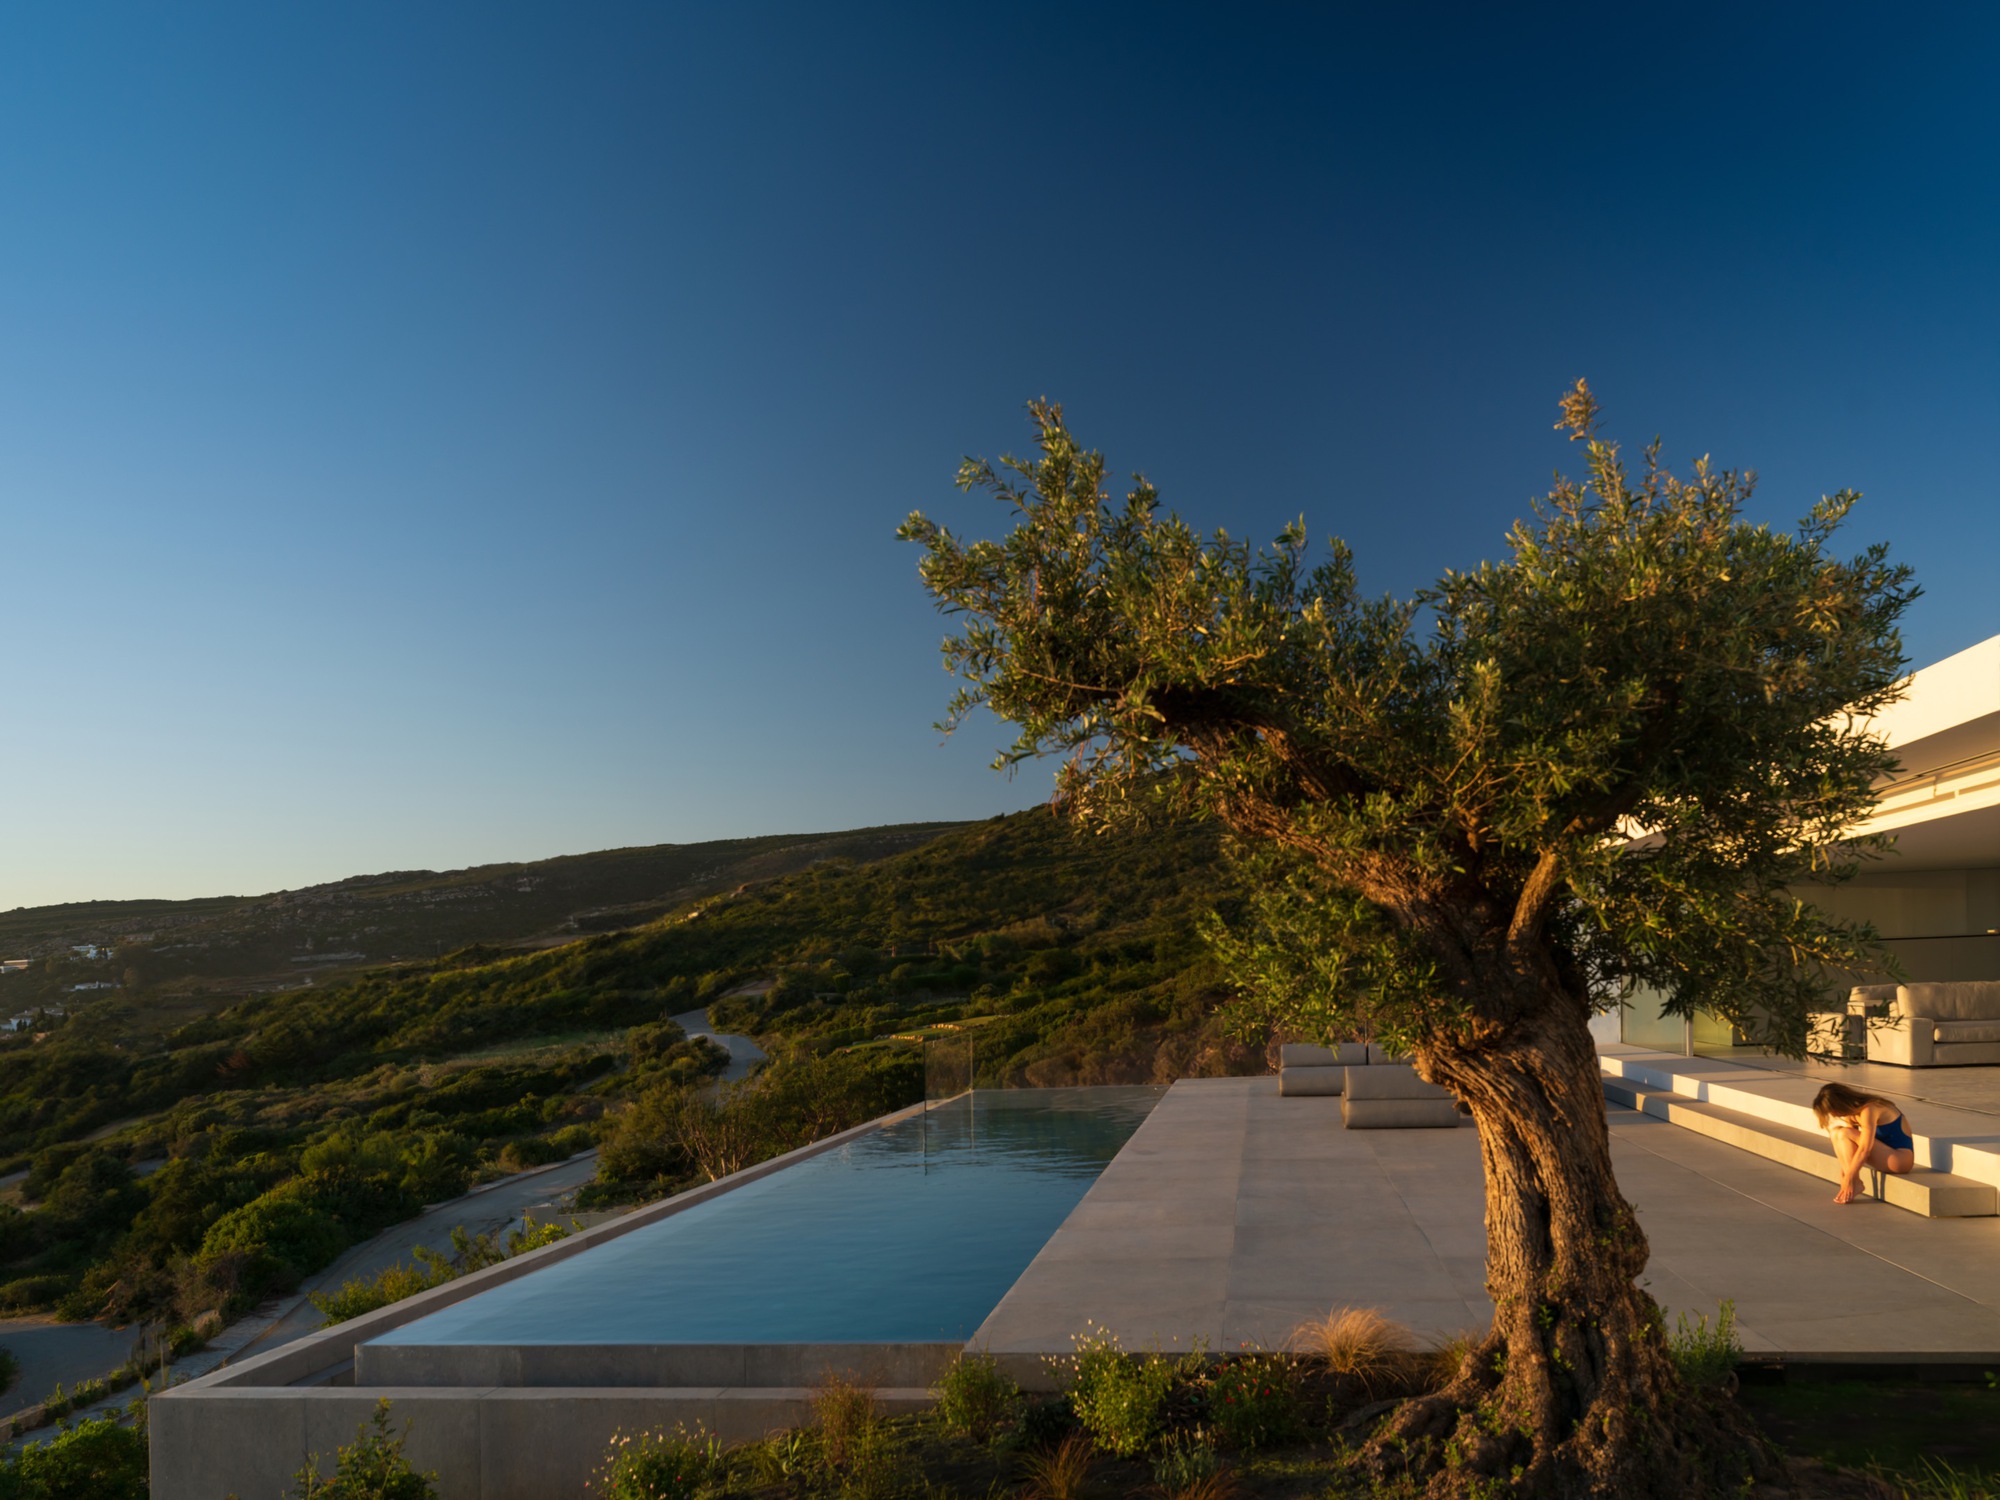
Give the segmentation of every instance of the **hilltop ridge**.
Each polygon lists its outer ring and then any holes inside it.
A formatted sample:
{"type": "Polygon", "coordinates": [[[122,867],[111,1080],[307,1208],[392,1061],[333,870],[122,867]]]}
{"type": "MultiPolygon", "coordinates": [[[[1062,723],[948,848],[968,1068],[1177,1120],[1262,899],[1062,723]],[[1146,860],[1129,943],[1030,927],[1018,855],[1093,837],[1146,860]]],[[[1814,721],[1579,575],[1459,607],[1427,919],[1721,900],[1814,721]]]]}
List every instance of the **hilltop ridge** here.
{"type": "Polygon", "coordinates": [[[429,958],[476,943],[526,947],[551,946],[590,932],[640,925],[690,900],[799,871],[828,859],[865,862],[908,850],[963,825],[930,821],[838,831],[622,848],[441,872],[422,870],[359,874],[319,885],[258,895],[63,903],[0,913],[0,957],[41,960],[35,972],[0,979],[0,1011],[51,1002],[75,984],[97,982],[140,993],[190,996],[216,990],[251,992],[325,982],[397,960],[429,958]],[[110,951],[102,957],[78,958],[73,950],[86,946],[110,951]]]}

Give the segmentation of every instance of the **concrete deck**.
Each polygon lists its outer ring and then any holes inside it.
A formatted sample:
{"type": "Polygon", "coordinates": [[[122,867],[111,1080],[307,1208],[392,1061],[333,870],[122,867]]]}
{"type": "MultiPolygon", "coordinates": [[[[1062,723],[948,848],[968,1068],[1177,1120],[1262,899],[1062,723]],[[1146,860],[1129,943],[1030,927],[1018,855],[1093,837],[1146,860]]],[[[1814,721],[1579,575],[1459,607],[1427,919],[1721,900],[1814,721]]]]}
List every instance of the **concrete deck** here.
{"type": "MultiPolygon", "coordinates": [[[[1475,1130],[1343,1131],[1336,1099],[1278,1098],[1275,1078],[1192,1080],[1177,1083],[975,1335],[974,1345],[1012,1354],[1064,1351],[1087,1319],[1110,1329],[1129,1347],[1183,1348],[1198,1337],[1212,1350],[1280,1345],[1303,1319],[1341,1305],[1375,1308],[1433,1339],[1485,1325],[1483,1194],[1475,1130]]],[[[1616,1106],[1609,1110],[1618,1177],[1653,1246],[1648,1286],[1669,1313],[1712,1314],[1721,1298],[1735,1299],[1744,1347],[1751,1353],[1823,1360],[2000,1362],[2000,1219],[1926,1220],[1872,1201],[1837,1207],[1823,1182],[1616,1106]]]]}

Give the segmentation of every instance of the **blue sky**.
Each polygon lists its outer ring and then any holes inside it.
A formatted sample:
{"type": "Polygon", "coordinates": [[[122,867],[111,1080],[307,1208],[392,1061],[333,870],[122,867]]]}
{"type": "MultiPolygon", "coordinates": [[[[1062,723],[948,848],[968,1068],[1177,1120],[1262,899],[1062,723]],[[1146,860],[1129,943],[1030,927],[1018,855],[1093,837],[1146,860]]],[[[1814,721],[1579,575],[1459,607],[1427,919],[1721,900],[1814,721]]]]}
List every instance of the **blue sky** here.
{"type": "Polygon", "coordinates": [[[1570,452],[1551,427],[1560,390],[1588,375],[1622,437],[1761,471],[1759,514],[1784,523],[1832,488],[1866,490],[1852,539],[1888,538],[1927,588],[1906,633],[1918,664],[2000,631],[2000,503],[1989,452],[2000,429],[2000,131],[1989,101],[2000,23],[1977,8],[1630,7],[1598,25],[1506,7],[571,5],[15,7],[0,23],[0,903],[269,890],[387,868],[445,867],[611,846],[988,814],[1036,801],[1046,780],[988,773],[996,728],[939,745],[941,628],[892,529],[916,505],[963,526],[991,521],[949,485],[958,457],[1025,446],[1024,400],[1048,393],[1120,473],[1141,467],[1187,515],[1265,537],[1292,514],[1352,541],[1369,587],[1403,592],[1486,556],[1570,452]]]}

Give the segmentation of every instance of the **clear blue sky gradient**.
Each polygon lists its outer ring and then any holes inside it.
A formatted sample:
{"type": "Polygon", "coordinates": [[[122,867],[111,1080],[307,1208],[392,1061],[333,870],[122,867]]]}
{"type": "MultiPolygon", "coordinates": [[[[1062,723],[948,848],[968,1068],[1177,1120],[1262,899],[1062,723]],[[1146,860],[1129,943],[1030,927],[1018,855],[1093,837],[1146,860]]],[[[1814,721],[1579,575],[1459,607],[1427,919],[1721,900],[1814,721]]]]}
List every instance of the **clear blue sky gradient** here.
{"type": "Polygon", "coordinates": [[[1829,489],[1866,490],[1852,540],[1889,539],[1927,588],[1906,635],[1919,664],[2000,631],[1994,438],[2000,435],[2000,131],[1991,99],[2000,25],[1984,7],[1621,7],[1601,24],[1507,8],[481,4],[14,7],[0,23],[0,903],[261,891],[390,868],[447,867],[619,845],[989,814],[1038,800],[1047,780],[988,773],[994,725],[939,746],[941,632],[892,528],[916,505],[975,530],[997,522],[950,487],[959,456],[1025,447],[1024,400],[1051,394],[1120,473],[1142,467],[1184,514],[1265,538],[1292,514],[1354,543],[1369,587],[1403,592],[1488,555],[1570,452],[1551,427],[1560,390],[1588,375],[1618,436],[1761,471],[1759,514],[1786,524],[1829,489]]]}

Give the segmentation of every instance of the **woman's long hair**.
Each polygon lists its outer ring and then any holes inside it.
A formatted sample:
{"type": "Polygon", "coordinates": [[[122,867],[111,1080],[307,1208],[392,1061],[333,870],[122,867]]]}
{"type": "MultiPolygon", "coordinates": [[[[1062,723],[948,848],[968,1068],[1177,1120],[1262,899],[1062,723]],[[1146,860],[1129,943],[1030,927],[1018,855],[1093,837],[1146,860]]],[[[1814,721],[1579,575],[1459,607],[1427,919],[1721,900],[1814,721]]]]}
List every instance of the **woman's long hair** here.
{"type": "Polygon", "coordinates": [[[1853,1119],[1869,1104],[1881,1104],[1900,1114],[1902,1109],[1894,1101],[1860,1091],[1836,1082],[1824,1085],[1817,1093],[1812,1103],[1813,1113],[1823,1129],[1832,1118],[1853,1119]]]}

